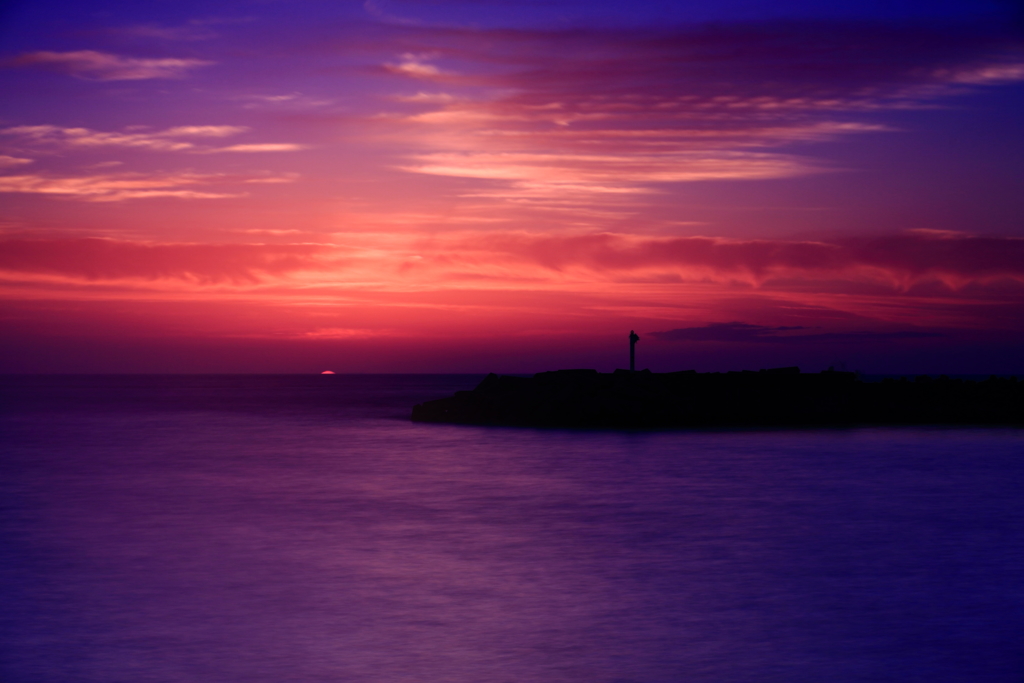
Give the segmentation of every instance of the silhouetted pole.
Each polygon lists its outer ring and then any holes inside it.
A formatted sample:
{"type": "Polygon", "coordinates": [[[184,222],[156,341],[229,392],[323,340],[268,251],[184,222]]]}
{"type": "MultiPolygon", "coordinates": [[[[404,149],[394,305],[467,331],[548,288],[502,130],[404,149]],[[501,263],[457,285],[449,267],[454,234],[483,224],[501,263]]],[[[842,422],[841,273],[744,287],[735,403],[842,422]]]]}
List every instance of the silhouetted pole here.
{"type": "Polygon", "coordinates": [[[635,371],[635,345],[639,338],[640,337],[632,329],[629,336],[630,346],[630,371],[633,372],[635,371]]]}

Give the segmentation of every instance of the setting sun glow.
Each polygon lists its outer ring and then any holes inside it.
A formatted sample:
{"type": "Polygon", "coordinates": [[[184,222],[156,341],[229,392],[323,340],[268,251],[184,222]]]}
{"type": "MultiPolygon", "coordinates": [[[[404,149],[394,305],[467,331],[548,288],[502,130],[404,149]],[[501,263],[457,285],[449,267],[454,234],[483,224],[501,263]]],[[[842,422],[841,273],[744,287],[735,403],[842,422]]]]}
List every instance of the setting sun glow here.
{"type": "Polygon", "coordinates": [[[3,371],[184,372],[315,372],[326,364],[343,372],[529,372],[560,367],[622,368],[628,330],[641,334],[638,364],[657,370],[721,370],[798,364],[814,371],[838,361],[865,371],[1013,371],[1024,347],[1024,141],[1019,114],[1024,96],[1024,42],[1012,23],[964,5],[954,18],[911,3],[896,17],[841,4],[831,13],[798,3],[779,14],[749,17],[728,2],[719,9],[593,7],[575,2],[514,12],[504,4],[395,2],[279,4],[218,3],[158,9],[142,4],[101,12],[106,3],[21,5],[6,18],[0,76],[6,94],[0,128],[0,286],[4,297],[3,371]]]}

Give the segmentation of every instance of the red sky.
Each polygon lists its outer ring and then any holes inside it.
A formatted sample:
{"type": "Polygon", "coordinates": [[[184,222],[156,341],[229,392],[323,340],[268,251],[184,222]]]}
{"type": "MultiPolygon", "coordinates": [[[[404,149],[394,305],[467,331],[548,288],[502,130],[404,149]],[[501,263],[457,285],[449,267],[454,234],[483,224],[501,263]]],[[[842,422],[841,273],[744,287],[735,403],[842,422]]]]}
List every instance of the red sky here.
{"type": "Polygon", "coordinates": [[[630,9],[613,3],[443,2],[361,2],[67,3],[13,2],[0,16],[0,316],[0,372],[531,372],[562,367],[622,367],[631,328],[641,334],[637,362],[654,370],[727,370],[797,364],[811,372],[836,363],[867,372],[1024,372],[1024,25],[1009,3],[838,3],[826,11],[812,3],[652,4],[630,9]]]}

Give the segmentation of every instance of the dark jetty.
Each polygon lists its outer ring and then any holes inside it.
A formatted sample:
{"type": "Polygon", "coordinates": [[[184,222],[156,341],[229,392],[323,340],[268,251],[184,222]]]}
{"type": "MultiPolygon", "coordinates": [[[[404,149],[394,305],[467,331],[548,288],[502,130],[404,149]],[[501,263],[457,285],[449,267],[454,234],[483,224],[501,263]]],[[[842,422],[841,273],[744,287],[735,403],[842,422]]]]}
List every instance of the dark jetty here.
{"type": "Polygon", "coordinates": [[[735,426],[895,425],[934,424],[1024,425],[1024,382],[993,376],[983,382],[924,376],[869,382],[860,381],[855,373],[830,371],[804,374],[797,367],[767,370],[720,373],[627,371],[564,370],[539,373],[531,377],[488,375],[473,391],[459,391],[452,396],[414,406],[411,420],[419,422],[515,426],[641,428],[735,426]]]}

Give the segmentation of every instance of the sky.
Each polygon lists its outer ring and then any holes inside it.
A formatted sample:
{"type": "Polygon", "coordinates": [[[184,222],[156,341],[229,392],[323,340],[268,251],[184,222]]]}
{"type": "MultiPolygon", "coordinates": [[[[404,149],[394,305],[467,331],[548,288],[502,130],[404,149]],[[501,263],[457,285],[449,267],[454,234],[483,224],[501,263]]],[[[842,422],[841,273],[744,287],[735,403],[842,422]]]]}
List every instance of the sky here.
{"type": "Polygon", "coordinates": [[[656,371],[721,371],[797,365],[809,372],[831,366],[869,373],[1024,373],[1024,16],[1017,3],[992,0],[621,2],[474,0],[223,0],[154,2],[12,0],[0,11],[0,372],[532,372],[581,366],[607,371],[628,365],[628,333],[637,330],[637,365],[656,371]]]}

